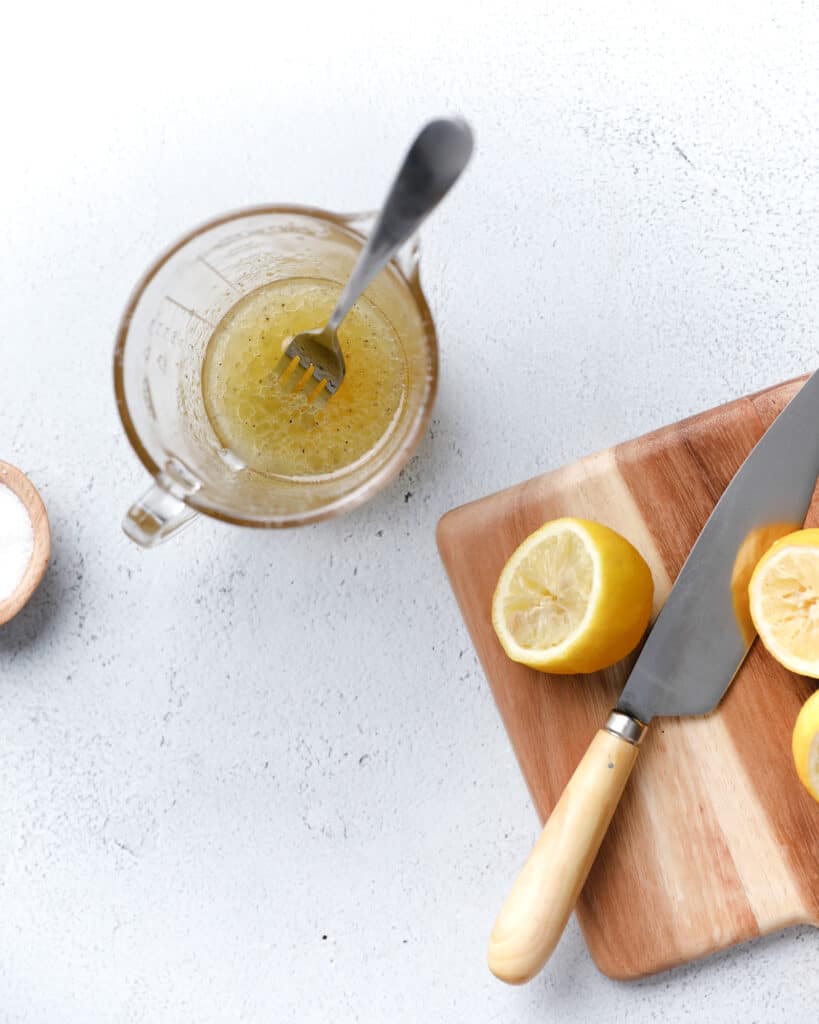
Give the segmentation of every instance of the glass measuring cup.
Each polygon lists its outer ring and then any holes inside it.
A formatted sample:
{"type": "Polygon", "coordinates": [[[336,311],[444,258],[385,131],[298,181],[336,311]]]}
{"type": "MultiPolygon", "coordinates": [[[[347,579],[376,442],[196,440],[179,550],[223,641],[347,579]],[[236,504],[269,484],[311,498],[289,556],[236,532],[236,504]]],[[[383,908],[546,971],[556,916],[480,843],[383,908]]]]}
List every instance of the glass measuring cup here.
{"type": "Polygon", "coordinates": [[[120,324],[114,354],[114,383],[119,414],[131,445],[155,482],[127,512],[122,526],[130,539],[147,548],[162,542],[201,513],[238,525],[267,528],[301,525],[337,515],[361,504],[395,478],[417,446],[430,416],[437,383],[437,340],[431,315],[420,285],[418,241],[410,243],[366,289],[365,295],[388,318],[400,340],[407,365],[407,388],[401,408],[390,430],[369,453],[352,465],[324,477],[303,478],[263,475],[247,467],[222,446],[207,417],[201,386],[202,361],[213,331],[226,312],[251,291],[275,281],[295,277],[314,277],[345,284],[374,220],[374,214],[343,216],[308,207],[274,206],[247,209],[210,221],[183,238],[150,267],[131,297],[120,324]]]}

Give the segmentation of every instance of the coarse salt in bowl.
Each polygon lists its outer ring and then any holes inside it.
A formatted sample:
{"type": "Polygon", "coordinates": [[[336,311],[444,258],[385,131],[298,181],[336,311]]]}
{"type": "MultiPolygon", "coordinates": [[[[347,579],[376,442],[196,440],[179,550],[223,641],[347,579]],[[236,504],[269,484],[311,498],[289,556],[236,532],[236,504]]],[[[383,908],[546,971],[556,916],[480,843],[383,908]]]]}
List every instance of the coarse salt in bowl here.
{"type": "Polygon", "coordinates": [[[0,483],[0,601],[4,601],[11,597],[20,585],[33,553],[34,537],[31,519],[24,503],[12,489],[4,484],[0,483]]]}
{"type": "Polygon", "coordinates": [[[0,624],[5,623],[21,610],[43,577],[50,553],[50,534],[48,518],[39,494],[29,479],[19,469],[0,461],[0,624]]]}

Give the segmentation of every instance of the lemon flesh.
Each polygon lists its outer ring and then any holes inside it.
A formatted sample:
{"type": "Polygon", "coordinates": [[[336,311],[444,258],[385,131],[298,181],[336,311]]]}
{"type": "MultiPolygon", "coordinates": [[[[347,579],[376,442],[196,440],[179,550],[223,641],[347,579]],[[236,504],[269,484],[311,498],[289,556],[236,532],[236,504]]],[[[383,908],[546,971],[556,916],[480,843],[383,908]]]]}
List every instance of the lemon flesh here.
{"type": "Polygon", "coordinates": [[[652,573],[634,546],[606,526],[585,520],[565,518],[549,522],[529,536],[512,555],[502,571],[493,600],[492,619],[497,636],[509,658],[540,670],[560,674],[589,673],[619,661],[639,643],[650,618],[653,596],[652,573]]]}
{"type": "Polygon", "coordinates": [[[819,803],[819,691],[816,691],[803,706],[797,719],[793,734],[792,748],[796,771],[802,783],[815,800],[819,803]]]}
{"type": "Polygon", "coordinates": [[[775,659],[792,671],[815,678],[819,677],[819,529],[808,529],[789,534],[774,544],[762,558],[753,573],[749,586],[750,611],[755,626],[764,645],[775,659]]]}

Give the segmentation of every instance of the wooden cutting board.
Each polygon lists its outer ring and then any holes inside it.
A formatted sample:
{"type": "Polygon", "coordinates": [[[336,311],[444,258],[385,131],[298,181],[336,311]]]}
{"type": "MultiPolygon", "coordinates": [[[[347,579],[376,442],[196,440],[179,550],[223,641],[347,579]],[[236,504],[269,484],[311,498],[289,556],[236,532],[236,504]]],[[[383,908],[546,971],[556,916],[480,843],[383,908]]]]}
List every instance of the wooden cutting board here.
{"type": "MultiPolygon", "coordinates": [[[[796,715],[815,685],[784,670],[756,642],[722,704],[710,715],[694,719],[658,719],[648,732],[632,779],[577,905],[577,916],[596,965],[609,977],[628,978],[668,968],[762,934],[802,922],[819,926],[819,808],[798,783],[790,755],[791,734],[796,715]]],[[[441,555],[541,821],[545,820],[592,737],[618,699],[630,663],[588,676],[548,677],[507,660],[489,621],[491,597],[503,564],[522,539],[545,521],[566,514],[599,520],[623,534],[640,550],[653,571],[658,611],[711,510],[747,454],[803,381],[793,381],[697,416],[449,512],[439,523],[438,538],[441,555]]],[[[521,848],[508,864],[510,885],[528,851],[521,848]]]]}

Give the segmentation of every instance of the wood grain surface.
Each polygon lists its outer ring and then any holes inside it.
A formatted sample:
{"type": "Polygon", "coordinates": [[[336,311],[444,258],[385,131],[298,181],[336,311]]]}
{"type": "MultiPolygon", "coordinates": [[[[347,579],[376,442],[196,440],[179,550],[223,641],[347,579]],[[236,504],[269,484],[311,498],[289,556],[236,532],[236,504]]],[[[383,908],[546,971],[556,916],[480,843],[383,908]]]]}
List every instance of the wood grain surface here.
{"type": "MultiPolygon", "coordinates": [[[[629,978],[664,969],[760,935],[801,922],[819,926],[819,808],[797,781],[789,747],[797,711],[816,685],[781,668],[757,642],[717,711],[700,718],[656,720],[649,731],[633,775],[577,905],[577,915],[596,965],[610,977],[629,978]]],[[[438,534],[440,552],[541,821],[545,820],[593,736],[615,704],[631,662],[588,676],[548,677],[507,660],[490,624],[491,597],[503,564],[522,539],[545,521],[566,514],[599,520],[626,536],[646,558],[655,579],[655,615],[717,500],[748,452],[803,382],[793,381],[694,417],[454,510],[441,519],[438,534]]],[[[520,849],[520,860],[509,863],[510,885],[529,850],[520,849]]],[[[818,518],[819,504],[815,501],[808,518],[818,518]]],[[[487,907],[488,926],[498,908],[487,907]]]]}

